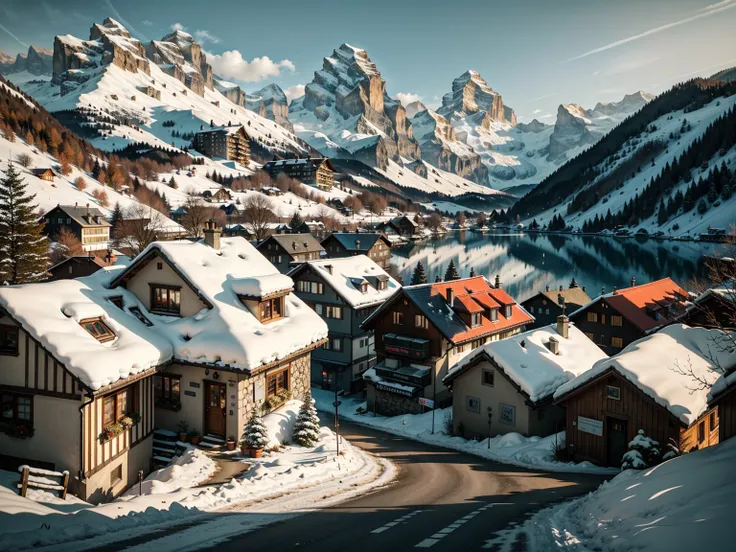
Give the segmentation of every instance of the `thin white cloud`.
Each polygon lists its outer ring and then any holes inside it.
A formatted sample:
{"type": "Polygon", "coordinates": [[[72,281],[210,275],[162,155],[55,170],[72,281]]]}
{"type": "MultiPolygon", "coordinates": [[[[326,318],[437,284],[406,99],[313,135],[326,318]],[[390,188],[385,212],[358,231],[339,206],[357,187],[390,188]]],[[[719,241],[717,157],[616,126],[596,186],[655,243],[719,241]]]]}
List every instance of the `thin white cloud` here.
{"type": "Polygon", "coordinates": [[[213,35],[207,30],[196,30],[194,35],[198,42],[202,44],[210,43],[215,44],[220,42],[219,38],[213,35]]]}
{"type": "Polygon", "coordinates": [[[142,23],[145,26],[152,26],[153,24],[153,22],[149,20],[145,19],[147,20],[143,20],[142,23]]]}
{"type": "Polygon", "coordinates": [[[21,40],[9,30],[4,26],[0,23],[0,29],[2,30],[10,36],[20,44],[26,48],[29,48],[28,44],[27,44],[21,40]]]}
{"type": "Polygon", "coordinates": [[[723,0],[723,1],[707,6],[688,18],[683,19],[657,27],[645,31],[588,51],[584,53],[565,60],[567,62],[578,60],[593,55],[603,52],[648,36],[710,16],[736,7],[736,0],[723,0]]]}
{"type": "Polygon", "coordinates": [[[532,111],[532,114],[535,115],[539,113],[541,113],[542,110],[540,109],[536,109],[532,111]]]}
{"type": "Polygon", "coordinates": [[[113,5],[110,0],[103,0],[104,4],[112,11],[114,18],[120,22],[123,26],[135,36],[139,38],[144,41],[149,41],[145,34],[142,33],[135,29],[130,23],[125,20],[113,5]]]}
{"type": "Polygon", "coordinates": [[[287,88],[284,92],[287,98],[287,101],[289,104],[300,97],[304,96],[305,92],[305,85],[299,84],[287,88]]]}
{"type": "Polygon", "coordinates": [[[247,61],[238,50],[225,51],[220,55],[206,53],[208,62],[212,65],[214,73],[225,78],[233,79],[242,82],[256,82],[268,78],[280,76],[282,70],[295,71],[295,66],[290,60],[286,59],[279,61],[273,61],[267,56],[257,57],[250,61],[247,61]]]}
{"type": "Polygon", "coordinates": [[[176,22],[171,25],[171,29],[174,31],[185,31],[185,29],[184,25],[178,22],[176,22]]]}
{"type": "Polygon", "coordinates": [[[397,99],[401,102],[404,107],[415,101],[420,101],[420,96],[416,95],[418,94],[400,92],[395,95],[397,99]]]}
{"type": "Polygon", "coordinates": [[[554,96],[556,93],[554,92],[552,93],[546,94],[532,99],[527,101],[526,103],[531,103],[554,96]]]}

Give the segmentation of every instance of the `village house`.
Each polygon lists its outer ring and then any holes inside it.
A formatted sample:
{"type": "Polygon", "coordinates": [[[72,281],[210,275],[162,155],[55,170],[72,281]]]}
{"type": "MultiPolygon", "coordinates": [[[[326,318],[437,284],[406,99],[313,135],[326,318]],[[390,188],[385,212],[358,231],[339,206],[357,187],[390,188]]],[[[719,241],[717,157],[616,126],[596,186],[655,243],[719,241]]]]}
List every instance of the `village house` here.
{"type": "Polygon", "coordinates": [[[257,248],[281,273],[286,274],[294,267],[293,263],[316,260],[320,259],[324,249],[316,239],[309,233],[302,233],[298,234],[275,234],[270,236],[257,245],[257,248]]]}
{"type": "Polygon", "coordinates": [[[234,126],[216,127],[202,130],[194,135],[193,142],[194,149],[207,156],[213,158],[217,158],[234,161],[245,167],[249,166],[250,158],[250,149],[249,138],[242,124],[234,126]]]}
{"type": "Polygon", "coordinates": [[[712,346],[723,332],[674,324],[632,343],[615,356],[600,360],[589,370],[559,387],[554,396],[556,404],[566,408],[566,441],[569,455],[574,462],[587,461],[600,465],[619,467],[629,443],[640,429],[661,444],[665,453],[670,442],[684,453],[717,444],[719,440],[719,411],[717,406],[708,407],[707,387],[718,379],[718,367],[735,366],[735,354],[712,346]]]}
{"type": "Polygon", "coordinates": [[[684,312],[678,317],[676,321],[692,326],[729,328],[727,329],[736,330],[736,318],[734,314],[736,307],[736,293],[735,284],[731,284],[708,289],[693,299],[684,312]]]}
{"type": "Polygon", "coordinates": [[[31,168],[31,174],[43,180],[53,183],[55,178],[55,172],[50,168],[31,168]]]}
{"type": "MultiPolygon", "coordinates": [[[[720,366],[719,368],[721,375],[711,388],[708,394],[708,406],[712,409],[717,409],[718,421],[719,443],[736,436],[736,354],[728,366],[720,366]]],[[[730,346],[732,352],[736,353],[735,349],[733,343],[734,338],[733,334],[727,337],[724,335],[723,341],[730,340],[731,344],[723,344],[730,346]]]]}
{"type": "Polygon", "coordinates": [[[298,159],[283,159],[270,161],[263,165],[263,170],[269,173],[271,179],[276,179],[279,174],[284,174],[305,184],[313,186],[325,191],[329,191],[333,187],[335,169],[330,160],[326,158],[302,158],[298,159]]]}
{"type": "Polygon", "coordinates": [[[389,230],[399,236],[404,237],[410,237],[416,235],[420,229],[419,225],[412,219],[405,215],[397,216],[386,222],[379,223],[376,228],[382,232],[388,232],[389,230]]]}
{"type": "Polygon", "coordinates": [[[288,274],[295,281],[295,294],[318,313],[328,325],[329,334],[327,343],[312,353],[312,384],[327,389],[337,388],[351,393],[364,389],[363,373],[375,363],[375,350],[373,332],[360,327],[363,321],[400,288],[400,284],[392,278],[376,263],[364,254],[348,258],[326,259],[301,263],[288,274]]]}
{"type": "Polygon", "coordinates": [[[102,212],[88,204],[82,208],[75,204],[74,206],[58,205],[45,214],[43,218],[45,223],[43,233],[53,240],[58,236],[62,228],[66,228],[74,234],[80,242],[84,251],[96,251],[109,249],[110,233],[111,224],[105,218],[102,212]]]}
{"type": "Polygon", "coordinates": [[[634,278],[631,287],[600,295],[581,308],[569,314],[571,321],[605,352],[610,355],[616,354],[631,343],[676,320],[685,310],[689,303],[689,294],[669,277],[660,280],[637,286],[634,278]]]}
{"type": "Polygon", "coordinates": [[[455,433],[465,438],[482,438],[512,432],[528,436],[547,436],[565,429],[565,411],[553,403],[553,395],[559,386],[591,368],[595,362],[608,357],[563,315],[559,315],[556,323],[524,332],[502,340],[490,342],[474,350],[452,368],[442,382],[452,388],[453,402],[453,428],[455,433]]]}
{"type": "Polygon", "coordinates": [[[177,430],[182,421],[215,447],[231,435],[239,439],[246,421],[255,412],[268,412],[291,397],[303,398],[309,390],[310,352],[324,342],[328,330],[322,319],[292,293],[293,281],[280,273],[243,238],[220,238],[220,230],[209,223],[202,241],[154,242],[126,267],[109,267],[88,278],[3,288],[0,292],[0,306],[3,310],[3,368],[0,372],[5,433],[0,433],[3,467],[13,469],[24,463],[72,472],[71,490],[85,500],[97,502],[115,497],[137,480],[138,469],[147,473],[158,456],[154,428],[177,430]]]}
{"type": "Polygon", "coordinates": [[[422,412],[419,398],[433,400],[435,407],[449,405],[452,400],[450,391],[442,381],[450,367],[457,363],[463,355],[485,343],[505,338],[520,333],[534,319],[502,289],[497,275],[495,288],[483,276],[438,283],[403,287],[365,321],[362,328],[374,331],[377,360],[376,365],[364,374],[367,390],[367,405],[370,410],[387,415],[422,412]]]}
{"type": "Polygon", "coordinates": [[[566,290],[561,286],[556,290],[550,290],[550,286],[546,286],[545,290],[540,292],[526,300],[522,302],[522,306],[531,314],[535,317],[534,328],[543,327],[556,322],[558,316],[576,311],[589,303],[591,299],[586,293],[584,288],[579,287],[574,277],[566,290]]]}
{"type": "Polygon", "coordinates": [[[85,255],[74,255],[66,258],[60,261],[48,269],[49,276],[48,280],[52,281],[64,279],[73,279],[88,276],[106,267],[111,266],[117,262],[117,257],[112,251],[108,250],[105,256],[101,257],[89,254],[85,255]]]}
{"type": "Polygon", "coordinates": [[[390,249],[391,244],[388,239],[381,233],[357,233],[340,232],[331,234],[320,243],[324,248],[328,257],[333,258],[347,257],[359,255],[365,255],[369,257],[383,269],[389,269],[391,256],[390,249]]]}

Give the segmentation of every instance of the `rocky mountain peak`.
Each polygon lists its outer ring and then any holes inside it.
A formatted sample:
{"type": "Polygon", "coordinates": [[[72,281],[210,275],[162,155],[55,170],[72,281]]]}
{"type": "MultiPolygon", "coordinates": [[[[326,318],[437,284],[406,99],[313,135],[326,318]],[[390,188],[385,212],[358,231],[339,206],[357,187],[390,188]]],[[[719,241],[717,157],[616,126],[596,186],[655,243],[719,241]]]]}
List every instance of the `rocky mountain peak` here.
{"type": "Polygon", "coordinates": [[[273,83],[261,89],[250,94],[246,94],[244,98],[244,107],[253,111],[264,117],[273,121],[292,132],[294,127],[288,118],[289,108],[286,96],[283,90],[277,84],[273,83]]]}
{"type": "Polygon", "coordinates": [[[213,73],[212,68],[208,63],[200,45],[196,41],[192,35],[181,30],[177,30],[166,35],[159,41],[153,41],[146,46],[146,56],[158,65],[166,72],[171,75],[197,94],[203,97],[205,88],[214,89],[213,73]]]}
{"type": "Polygon", "coordinates": [[[414,117],[418,113],[427,109],[425,105],[421,101],[418,100],[411,102],[405,106],[406,116],[410,119],[414,117]]]}
{"type": "Polygon", "coordinates": [[[486,116],[479,118],[487,129],[492,121],[516,125],[516,117],[511,108],[504,106],[501,96],[490,87],[477,71],[468,70],[452,81],[452,92],[443,95],[442,105],[437,112],[448,118],[455,116],[462,118],[481,112],[485,112],[486,116]]]}
{"type": "Polygon", "coordinates": [[[50,75],[52,72],[52,65],[53,51],[31,45],[26,54],[19,53],[14,57],[4,52],[0,51],[0,73],[11,74],[26,71],[34,75],[50,75]]]}

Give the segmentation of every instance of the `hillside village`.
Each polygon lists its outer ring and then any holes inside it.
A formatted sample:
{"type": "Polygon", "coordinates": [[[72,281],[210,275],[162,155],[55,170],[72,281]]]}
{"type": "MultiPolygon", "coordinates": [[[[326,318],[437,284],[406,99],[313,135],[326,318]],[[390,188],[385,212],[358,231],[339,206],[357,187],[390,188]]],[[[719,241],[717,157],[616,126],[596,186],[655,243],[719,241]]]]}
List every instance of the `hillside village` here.
{"type": "MultiPolygon", "coordinates": [[[[404,460],[361,442],[385,434],[482,462],[489,460],[559,480],[539,484],[558,489],[523,514],[550,507],[487,541],[505,551],[523,539],[551,543],[544,512],[594,541],[586,512],[604,513],[633,478],[643,487],[656,468],[668,482],[679,477],[711,485],[699,466],[732,463],[736,430],[736,199],[736,84],[722,76],[685,82],[656,97],[641,93],[587,110],[571,103],[560,107],[555,125],[517,122],[515,113],[475,70],[462,73],[437,109],[403,103],[386,94],[386,82],[366,51],[343,43],[326,58],[301,97],[290,102],[275,83],[252,94],[216,75],[199,43],[183,30],[143,44],[115,18],[92,25],[88,39],[56,35],[53,51],[31,47],[26,56],[0,57],[0,376],[0,548],[136,546],[141,535],[163,530],[161,547],[207,547],[207,527],[224,543],[298,513],[357,499],[405,482],[404,460]],[[680,281],[670,273],[649,281],[634,273],[626,287],[599,289],[575,278],[558,287],[553,268],[539,276],[527,261],[487,271],[487,253],[462,246],[471,234],[499,248],[493,237],[559,235],[620,243],[624,259],[631,241],[656,248],[669,241],[719,245],[718,253],[699,260],[702,278],[680,281]],[[533,277],[534,293],[515,293],[524,276],[533,277]],[[598,491],[555,507],[552,503],[598,487],[598,491]],[[225,513],[253,515],[248,521],[223,521],[225,513]],[[101,515],[99,524],[84,521],[91,512],[101,515]]],[[[430,547],[509,495],[500,494],[447,528],[417,542],[430,547]]],[[[419,515],[408,511],[371,529],[378,535],[419,515]]],[[[633,499],[641,519],[660,512],[633,499]]],[[[541,242],[532,255],[553,257],[541,242]]],[[[600,549],[608,551],[614,537],[606,533],[600,549]]]]}

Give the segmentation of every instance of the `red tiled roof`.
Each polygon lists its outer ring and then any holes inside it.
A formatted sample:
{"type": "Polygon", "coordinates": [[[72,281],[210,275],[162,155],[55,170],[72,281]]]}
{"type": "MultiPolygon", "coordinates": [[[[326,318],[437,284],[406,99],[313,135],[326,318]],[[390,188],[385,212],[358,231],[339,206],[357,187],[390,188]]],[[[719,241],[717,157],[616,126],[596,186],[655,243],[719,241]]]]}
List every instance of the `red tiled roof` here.
{"type": "Polygon", "coordinates": [[[466,295],[464,296],[456,297],[454,307],[456,308],[461,307],[467,312],[472,313],[483,312],[483,307],[474,300],[475,296],[466,295]]]}
{"type": "Polygon", "coordinates": [[[475,293],[470,296],[474,299],[473,300],[481,305],[486,308],[491,309],[498,309],[502,305],[495,300],[487,293],[475,293]]]}
{"type": "Polygon", "coordinates": [[[647,309],[657,310],[669,304],[681,304],[684,309],[684,303],[687,299],[688,293],[670,278],[665,278],[660,280],[637,286],[623,289],[604,296],[604,300],[640,329],[646,331],[661,326],[674,319],[678,313],[674,313],[671,317],[667,317],[657,320],[647,314],[647,309]],[[674,296],[679,295],[679,299],[674,296]]]}

